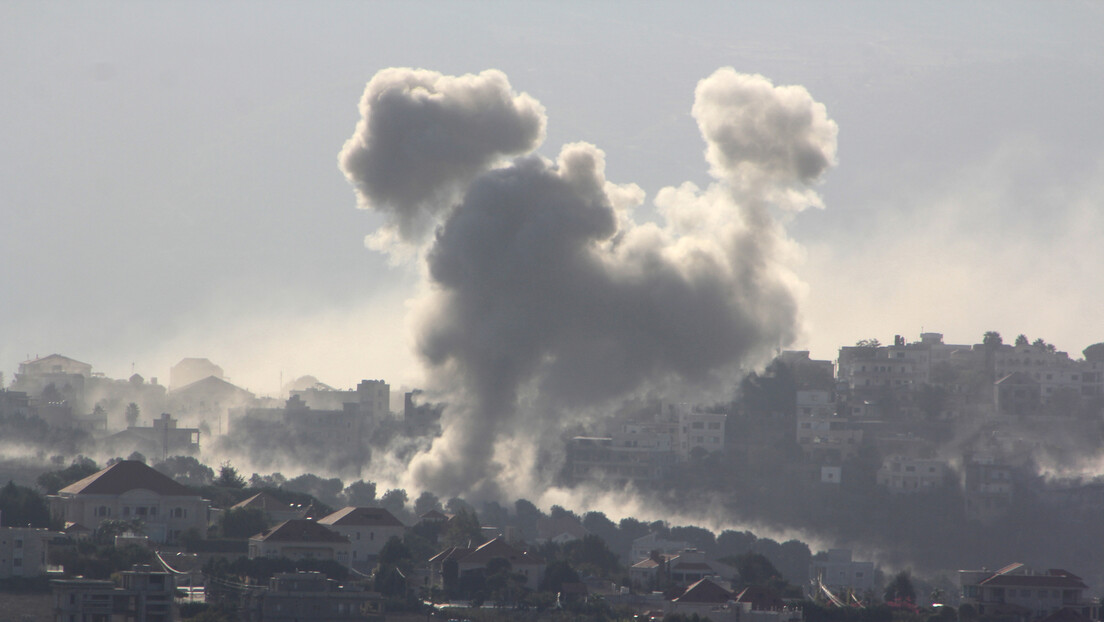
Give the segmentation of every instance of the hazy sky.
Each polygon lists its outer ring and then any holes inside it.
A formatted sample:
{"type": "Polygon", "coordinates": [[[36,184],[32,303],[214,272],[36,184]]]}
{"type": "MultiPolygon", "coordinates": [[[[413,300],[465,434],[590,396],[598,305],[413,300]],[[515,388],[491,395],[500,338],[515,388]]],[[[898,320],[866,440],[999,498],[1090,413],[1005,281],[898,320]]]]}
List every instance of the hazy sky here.
{"type": "Polygon", "coordinates": [[[952,342],[976,342],[986,329],[1043,338],[1074,354],[1103,339],[1104,127],[1104,5],[1097,3],[640,3],[133,2],[49,3],[0,1],[0,261],[0,368],[9,376],[25,357],[62,352],[116,378],[136,372],[167,381],[168,367],[184,356],[207,356],[224,367],[231,380],[255,391],[274,391],[279,380],[310,373],[335,386],[353,386],[359,378],[385,378],[396,388],[420,382],[419,366],[406,336],[406,304],[419,280],[416,268],[394,266],[363,243],[382,221],[361,209],[336,160],[358,119],[357,103],[367,81],[384,67],[420,67],[456,75],[496,68],[545,107],[549,122],[541,154],[553,159],[565,143],[587,140],[605,151],[609,181],[637,184],[647,192],[646,210],[661,187],[709,181],[702,138],[690,113],[696,84],[721,66],[764,75],[779,85],[802,84],[839,125],[838,163],[818,189],[827,208],[798,213],[786,227],[806,255],[797,271],[807,287],[801,308],[806,333],[795,345],[825,359],[856,339],[940,331],[952,342]]]}

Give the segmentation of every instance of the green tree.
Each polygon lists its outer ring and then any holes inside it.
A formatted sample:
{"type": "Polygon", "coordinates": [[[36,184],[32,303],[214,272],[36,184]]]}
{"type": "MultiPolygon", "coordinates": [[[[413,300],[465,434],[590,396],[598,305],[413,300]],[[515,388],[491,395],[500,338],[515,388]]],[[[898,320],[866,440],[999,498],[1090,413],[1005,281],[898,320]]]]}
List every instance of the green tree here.
{"type": "Polygon", "coordinates": [[[1003,339],[998,331],[986,331],[983,335],[982,344],[988,348],[994,348],[1003,344],[1003,339]]]}
{"type": "Polygon", "coordinates": [[[400,515],[405,512],[405,506],[408,500],[408,496],[405,490],[400,488],[387,490],[380,500],[380,505],[389,511],[393,514],[400,515]]]}
{"type": "Polygon", "coordinates": [[[154,469],[172,478],[182,484],[189,486],[206,486],[211,484],[215,479],[213,470],[192,456],[173,456],[153,465],[154,469]]]}
{"type": "Polygon", "coordinates": [[[214,485],[219,487],[241,489],[245,487],[246,483],[245,479],[238,472],[229,462],[223,462],[220,467],[219,474],[214,483],[214,485]]]}
{"type": "Polygon", "coordinates": [[[1029,340],[1025,334],[1019,334],[1016,338],[1014,344],[1017,347],[1027,346],[1029,344],[1029,340]]]}
{"type": "Polygon", "coordinates": [[[57,471],[53,471],[41,474],[36,480],[37,485],[49,495],[56,494],[61,489],[101,470],[93,460],[79,455],[67,468],[57,471]]]}
{"type": "Polygon", "coordinates": [[[432,510],[441,510],[441,506],[440,499],[435,495],[429,491],[425,491],[415,500],[414,507],[414,511],[415,515],[420,516],[432,510]]]}
{"type": "Polygon", "coordinates": [[[17,485],[10,481],[0,491],[0,518],[5,526],[27,526],[45,528],[50,526],[50,514],[45,499],[33,489],[17,485]]]}

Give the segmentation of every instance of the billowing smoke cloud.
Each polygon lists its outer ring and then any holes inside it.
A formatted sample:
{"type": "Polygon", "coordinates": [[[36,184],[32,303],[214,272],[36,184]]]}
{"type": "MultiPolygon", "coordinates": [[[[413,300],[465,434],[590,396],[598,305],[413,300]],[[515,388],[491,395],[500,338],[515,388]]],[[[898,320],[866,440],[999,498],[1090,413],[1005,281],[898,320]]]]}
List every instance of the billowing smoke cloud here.
{"type": "MultiPolygon", "coordinates": [[[[410,161],[406,154],[418,151],[422,129],[408,124],[390,134],[386,146],[411,168],[394,174],[418,179],[421,184],[410,205],[427,205],[462,187],[460,202],[423,208],[421,214],[439,215],[438,230],[425,252],[430,291],[421,301],[416,327],[420,351],[440,385],[451,390],[443,437],[411,463],[412,486],[450,494],[495,494],[504,481],[512,488],[530,482],[532,464],[515,465],[519,457],[534,456],[547,438],[579,414],[642,390],[677,386],[698,389],[733,383],[739,370],[764,361],[797,337],[800,284],[792,274],[793,246],[770,214],[771,204],[791,210],[795,195],[807,204],[819,203],[809,187],[834,162],[836,127],[802,87],[775,87],[764,78],[722,69],[700,83],[693,111],[704,136],[715,183],[702,191],[690,183],[660,191],[656,201],[663,224],[634,222],[631,210],[644,200],[640,188],[606,181],[604,152],[590,144],[565,145],[555,163],[531,154],[495,168],[491,156],[507,148],[490,149],[478,134],[497,131],[492,122],[465,114],[451,117],[455,130],[453,151],[483,154],[478,167],[458,169],[410,161]]],[[[372,175],[350,173],[349,145],[342,158],[362,197],[390,196],[391,190],[374,188],[372,175]]],[[[413,118],[423,105],[417,98],[395,97],[386,113],[400,119],[413,118]]],[[[440,90],[435,105],[452,111],[474,101],[465,91],[440,90]]],[[[365,115],[354,139],[382,123],[374,106],[361,105],[365,115]]],[[[385,83],[406,85],[425,72],[387,70],[385,83]]],[[[451,84],[471,84],[477,77],[436,78],[451,84]]],[[[374,100],[380,79],[370,82],[364,101],[374,100]]],[[[495,102],[516,101],[516,96],[496,92],[495,102]]],[[[537,103],[526,99],[527,111],[540,111],[537,103]]],[[[505,78],[494,72],[496,84],[506,85],[505,78]]],[[[543,128],[543,117],[530,124],[543,128]]]]}
{"type": "Polygon", "coordinates": [[[451,205],[468,183],[503,156],[526,153],[537,147],[544,138],[544,108],[527,94],[514,94],[504,73],[491,69],[476,75],[446,76],[431,71],[393,68],[379,72],[368,84],[360,102],[361,122],[338,156],[341,169],[356,189],[360,206],[381,211],[389,217],[386,226],[369,241],[385,250],[395,242],[417,242],[436,215],[451,205]]]}

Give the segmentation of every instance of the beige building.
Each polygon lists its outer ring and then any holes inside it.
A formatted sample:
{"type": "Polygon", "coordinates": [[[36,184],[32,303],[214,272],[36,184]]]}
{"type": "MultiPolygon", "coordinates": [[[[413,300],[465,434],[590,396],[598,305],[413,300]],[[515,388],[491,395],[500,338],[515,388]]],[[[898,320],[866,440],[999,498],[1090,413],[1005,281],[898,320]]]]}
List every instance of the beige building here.
{"type": "Polygon", "coordinates": [[[76,523],[95,530],[105,520],[140,520],[144,534],[155,543],[175,543],[186,530],[195,529],[202,538],[206,536],[209,503],[197,493],[139,461],[121,461],[73,484],[48,497],[52,515],[62,523],[76,523]]]}
{"type": "Polygon", "coordinates": [[[50,540],[62,535],[47,529],[37,528],[3,527],[0,531],[0,578],[40,576],[48,571],[48,553],[50,540]]]}
{"type": "Polygon", "coordinates": [[[253,536],[249,540],[249,558],[270,557],[284,557],[295,560],[309,559],[322,560],[332,560],[348,566],[350,557],[350,543],[348,538],[310,519],[291,519],[253,536]]]}
{"type": "Polygon", "coordinates": [[[357,507],[349,506],[318,520],[318,524],[325,526],[348,539],[350,554],[349,564],[359,570],[370,570],[383,546],[393,537],[402,539],[406,527],[386,509],[374,507],[357,507]]]}

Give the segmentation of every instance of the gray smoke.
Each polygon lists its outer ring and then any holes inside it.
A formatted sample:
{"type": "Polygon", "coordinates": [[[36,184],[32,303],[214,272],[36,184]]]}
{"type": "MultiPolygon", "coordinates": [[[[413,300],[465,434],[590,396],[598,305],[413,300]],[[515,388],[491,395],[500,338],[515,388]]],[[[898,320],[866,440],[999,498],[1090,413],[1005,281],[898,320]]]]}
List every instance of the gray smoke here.
{"type": "Polygon", "coordinates": [[[459,77],[445,76],[432,71],[395,68],[380,71],[367,85],[359,105],[362,117],[353,136],[347,140],[339,156],[340,167],[355,188],[361,207],[379,210],[387,215],[387,223],[374,241],[383,248],[397,242],[417,242],[438,213],[450,206],[470,181],[503,156],[526,153],[537,147],[544,138],[544,108],[527,94],[514,94],[504,73],[494,70],[459,77]]]}
{"type": "MultiPolygon", "coordinates": [[[[430,209],[442,219],[425,255],[431,291],[420,302],[417,345],[438,383],[451,390],[443,437],[411,463],[412,486],[448,494],[494,495],[505,481],[511,488],[533,484],[533,457],[572,418],[628,395],[657,387],[707,388],[734,381],[739,370],[762,362],[793,341],[799,329],[798,304],[800,284],[792,273],[793,245],[770,214],[770,204],[788,208],[818,203],[809,187],[834,160],[836,127],[802,87],[773,87],[767,79],[722,69],[699,84],[694,112],[704,135],[715,183],[702,191],[690,183],[661,191],[655,202],[664,223],[635,223],[630,210],[644,200],[638,187],[613,185],[604,178],[604,152],[586,143],[565,145],[555,163],[532,154],[474,177],[457,204],[430,209]]],[[[420,197],[442,196],[440,189],[423,188],[420,197]]],[[[430,177],[445,185],[456,184],[456,176],[430,177]]],[[[368,115],[359,126],[374,127],[377,121],[368,115]]],[[[401,140],[390,147],[403,152],[401,140]]]]}

